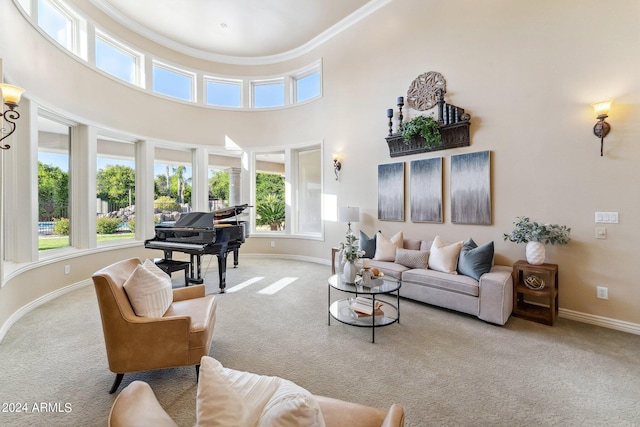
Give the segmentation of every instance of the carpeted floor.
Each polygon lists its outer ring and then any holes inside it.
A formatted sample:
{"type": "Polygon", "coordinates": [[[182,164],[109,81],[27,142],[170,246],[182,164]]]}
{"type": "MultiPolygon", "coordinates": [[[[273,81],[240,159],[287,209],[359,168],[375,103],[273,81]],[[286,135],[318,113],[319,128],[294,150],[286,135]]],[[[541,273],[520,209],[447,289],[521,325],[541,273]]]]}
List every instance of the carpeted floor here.
{"type": "MultiPolygon", "coordinates": [[[[288,378],[314,393],[385,408],[394,402],[404,405],[408,426],[640,426],[640,336],[561,319],[552,328],[512,317],[504,327],[488,324],[473,317],[402,299],[401,303],[402,323],[379,329],[372,345],[370,330],[343,325],[334,320],[327,326],[327,279],[330,267],[305,262],[243,256],[238,269],[228,269],[228,288],[256,277],[262,278],[239,291],[219,296],[218,319],[210,354],[227,367],[288,378]],[[283,278],[297,278],[274,294],[257,293],[283,278]]],[[[115,375],[108,370],[99,314],[93,286],[87,286],[64,295],[28,313],[13,326],[0,346],[0,426],[104,426],[115,395],[107,394],[115,375]]],[[[120,390],[134,379],[148,381],[164,407],[180,426],[189,426],[195,423],[195,368],[189,367],[126,375],[120,390]]],[[[214,260],[206,273],[207,293],[213,293],[218,278],[214,260]]],[[[176,273],[173,284],[180,286],[184,276],[176,273]]],[[[339,291],[332,291],[332,300],[341,297],[339,291]]]]}

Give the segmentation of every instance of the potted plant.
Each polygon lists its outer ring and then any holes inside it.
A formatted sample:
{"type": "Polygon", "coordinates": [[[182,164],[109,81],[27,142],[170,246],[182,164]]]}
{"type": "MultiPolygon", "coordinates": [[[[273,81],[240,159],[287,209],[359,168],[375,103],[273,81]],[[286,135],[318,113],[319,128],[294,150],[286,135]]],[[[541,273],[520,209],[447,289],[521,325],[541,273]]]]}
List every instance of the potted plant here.
{"type": "Polygon", "coordinates": [[[359,248],[359,242],[355,235],[351,232],[346,233],[346,242],[341,242],[339,248],[342,255],[342,262],[344,262],[344,278],[347,283],[355,283],[356,271],[355,261],[361,257],[365,252],[359,248]]]}
{"type": "Polygon", "coordinates": [[[442,145],[442,138],[440,132],[440,128],[437,122],[432,116],[418,115],[409,121],[403,122],[400,127],[400,131],[406,143],[420,136],[425,140],[425,146],[432,148],[442,145]]]}
{"type": "Polygon", "coordinates": [[[567,244],[570,240],[570,228],[555,224],[544,224],[536,222],[531,222],[529,217],[518,217],[514,223],[515,229],[509,234],[503,234],[503,239],[517,243],[526,243],[526,256],[528,264],[538,265],[544,263],[545,257],[545,245],[550,244],[554,245],[557,244],[562,245],[567,244]]]}

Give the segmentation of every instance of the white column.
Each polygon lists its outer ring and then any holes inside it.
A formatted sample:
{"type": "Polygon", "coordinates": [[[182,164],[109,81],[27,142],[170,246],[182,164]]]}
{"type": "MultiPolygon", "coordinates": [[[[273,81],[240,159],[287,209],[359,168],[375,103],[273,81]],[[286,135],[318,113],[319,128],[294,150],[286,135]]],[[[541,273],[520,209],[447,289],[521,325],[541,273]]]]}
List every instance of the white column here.
{"type": "Polygon", "coordinates": [[[70,245],[80,249],[97,248],[96,222],[97,216],[96,191],[97,157],[97,132],[95,128],[87,125],[79,125],[71,128],[70,184],[71,200],[71,216],[70,220],[71,240],[70,245]]]}
{"type": "Polygon", "coordinates": [[[37,166],[38,132],[37,119],[38,115],[37,106],[24,97],[18,106],[21,117],[18,119],[15,133],[2,142],[11,144],[10,150],[4,150],[3,182],[4,186],[4,197],[5,251],[5,259],[17,262],[29,262],[38,260],[38,232],[37,228],[38,214],[38,193],[37,166]]]}
{"type": "Polygon", "coordinates": [[[150,141],[138,141],[136,144],[136,177],[135,182],[136,188],[135,192],[136,196],[135,211],[135,234],[137,240],[144,240],[153,238],[155,234],[154,223],[154,143],[150,141]]]}
{"type": "Polygon", "coordinates": [[[191,199],[193,211],[202,212],[209,212],[209,205],[208,201],[209,197],[208,178],[208,152],[203,148],[197,148],[192,150],[192,192],[191,199]]]}

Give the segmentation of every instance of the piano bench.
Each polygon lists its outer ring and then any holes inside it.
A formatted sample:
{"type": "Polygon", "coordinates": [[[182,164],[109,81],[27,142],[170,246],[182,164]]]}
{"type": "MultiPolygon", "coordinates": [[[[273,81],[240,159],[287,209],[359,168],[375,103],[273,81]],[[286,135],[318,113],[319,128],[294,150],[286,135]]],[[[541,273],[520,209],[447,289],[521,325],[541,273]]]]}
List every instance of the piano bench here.
{"type": "Polygon", "coordinates": [[[154,263],[161,269],[171,277],[172,273],[177,271],[184,270],[185,282],[185,286],[189,285],[188,275],[190,264],[190,262],[186,261],[169,260],[165,259],[159,259],[154,259],[154,263]]]}

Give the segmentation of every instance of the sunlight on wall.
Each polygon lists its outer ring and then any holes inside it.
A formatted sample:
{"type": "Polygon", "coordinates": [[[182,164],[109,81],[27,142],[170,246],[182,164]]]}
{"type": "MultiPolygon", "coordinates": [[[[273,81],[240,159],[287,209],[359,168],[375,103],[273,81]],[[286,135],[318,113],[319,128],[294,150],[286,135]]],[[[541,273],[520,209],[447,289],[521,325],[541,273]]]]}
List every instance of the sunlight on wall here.
{"type": "Polygon", "coordinates": [[[328,221],[337,222],[337,196],[334,194],[329,194],[323,193],[323,220],[328,221]]]}

